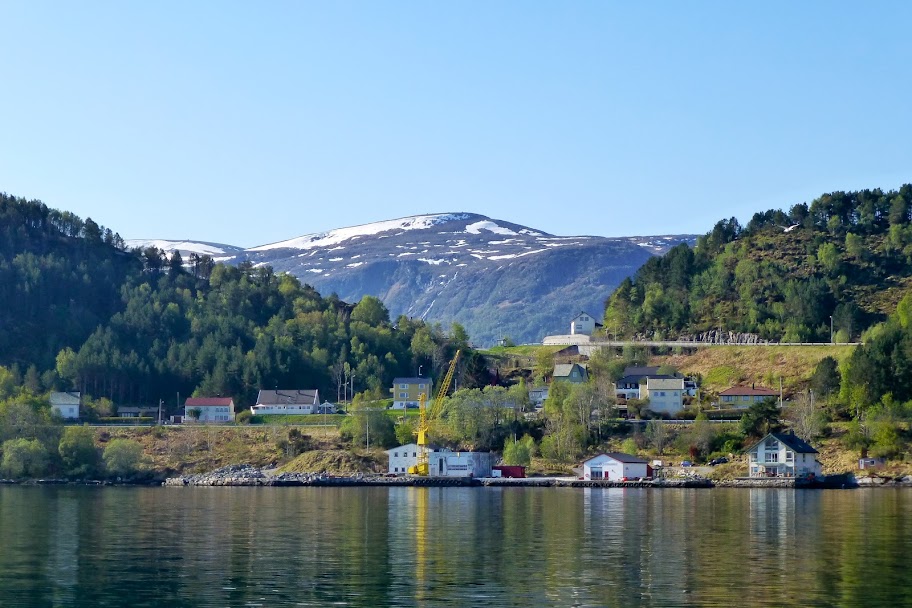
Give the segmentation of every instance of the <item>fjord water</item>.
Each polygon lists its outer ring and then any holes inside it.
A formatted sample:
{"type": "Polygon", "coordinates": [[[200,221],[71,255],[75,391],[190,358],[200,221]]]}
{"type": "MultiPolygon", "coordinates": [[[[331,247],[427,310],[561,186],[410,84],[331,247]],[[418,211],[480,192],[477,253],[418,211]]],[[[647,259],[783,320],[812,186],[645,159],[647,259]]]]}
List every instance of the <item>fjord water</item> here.
{"type": "Polygon", "coordinates": [[[519,488],[107,488],[0,486],[0,606],[526,606],[912,606],[912,493],[907,490],[810,491],[725,489],[690,490],[519,488]]]}

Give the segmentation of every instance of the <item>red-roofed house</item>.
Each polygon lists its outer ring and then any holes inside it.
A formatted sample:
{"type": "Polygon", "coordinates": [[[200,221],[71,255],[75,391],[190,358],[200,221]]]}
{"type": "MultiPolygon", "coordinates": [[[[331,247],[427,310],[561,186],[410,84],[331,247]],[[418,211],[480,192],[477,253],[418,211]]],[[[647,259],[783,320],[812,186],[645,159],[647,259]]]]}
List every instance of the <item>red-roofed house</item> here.
{"type": "Polygon", "coordinates": [[[232,398],[210,398],[188,398],[185,402],[185,415],[182,422],[197,422],[207,424],[233,422],[235,415],[235,406],[232,398]],[[194,415],[199,412],[199,416],[194,415]]]}
{"type": "Polygon", "coordinates": [[[779,392],[774,390],[761,387],[757,388],[754,386],[736,386],[723,391],[719,394],[722,407],[740,408],[746,408],[754,403],[763,401],[770,398],[779,399],[779,392]]]}

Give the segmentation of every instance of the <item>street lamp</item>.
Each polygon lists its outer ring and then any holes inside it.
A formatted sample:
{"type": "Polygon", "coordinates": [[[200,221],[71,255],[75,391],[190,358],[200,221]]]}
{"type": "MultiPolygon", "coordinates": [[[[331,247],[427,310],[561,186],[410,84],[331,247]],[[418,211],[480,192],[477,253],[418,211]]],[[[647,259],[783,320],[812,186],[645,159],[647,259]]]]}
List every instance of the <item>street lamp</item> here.
{"type": "Polygon", "coordinates": [[[418,371],[418,375],[419,379],[421,377],[421,373],[423,366],[424,365],[419,365],[418,371]]]}
{"type": "Polygon", "coordinates": [[[833,316],[831,315],[829,316],[830,320],[830,340],[831,344],[834,344],[834,339],[833,341],[834,336],[833,329],[833,316]]]}

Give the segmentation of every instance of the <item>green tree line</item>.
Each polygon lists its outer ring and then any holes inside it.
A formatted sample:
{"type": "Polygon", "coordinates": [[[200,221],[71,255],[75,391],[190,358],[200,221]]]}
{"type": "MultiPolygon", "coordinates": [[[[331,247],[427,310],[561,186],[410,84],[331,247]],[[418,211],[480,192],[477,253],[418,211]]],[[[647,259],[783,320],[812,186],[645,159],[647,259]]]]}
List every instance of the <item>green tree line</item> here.
{"type": "Polygon", "coordinates": [[[884,319],[904,294],[901,279],[912,274],[912,185],[904,185],[898,191],[867,190],[825,194],[809,204],[795,204],[788,212],[772,210],[755,214],[745,227],[734,218],[719,221],[710,232],[700,237],[693,249],[683,245],[650,260],[607,298],[604,322],[607,331],[620,336],[673,337],[715,330],[753,333],[772,341],[829,341],[831,326],[839,342],[857,338],[865,328],[884,319]]]}

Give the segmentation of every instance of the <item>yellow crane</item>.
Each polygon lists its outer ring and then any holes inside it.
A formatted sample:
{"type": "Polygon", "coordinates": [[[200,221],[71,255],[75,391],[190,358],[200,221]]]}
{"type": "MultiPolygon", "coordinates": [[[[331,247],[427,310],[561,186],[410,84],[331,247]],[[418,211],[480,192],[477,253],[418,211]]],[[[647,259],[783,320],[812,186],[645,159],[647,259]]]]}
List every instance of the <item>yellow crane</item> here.
{"type": "Polygon", "coordinates": [[[440,386],[434,402],[429,413],[426,404],[426,396],[423,392],[419,398],[419,423],[417,431],[417,464],[408,468],[409,473],[427,477],[429,473],[428,440],[429,420],[429,414],[435,415],[439,412],[453,378],[455,370],[461,351],[458,349],[440,386]]]}

